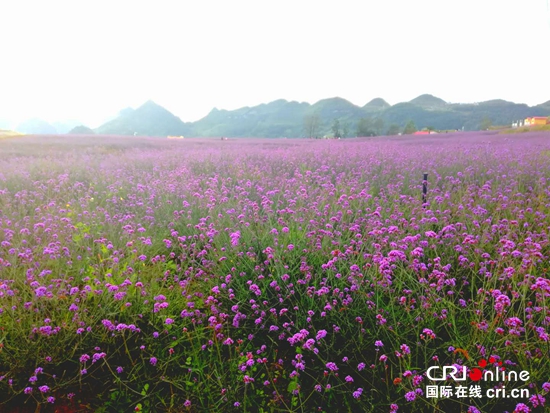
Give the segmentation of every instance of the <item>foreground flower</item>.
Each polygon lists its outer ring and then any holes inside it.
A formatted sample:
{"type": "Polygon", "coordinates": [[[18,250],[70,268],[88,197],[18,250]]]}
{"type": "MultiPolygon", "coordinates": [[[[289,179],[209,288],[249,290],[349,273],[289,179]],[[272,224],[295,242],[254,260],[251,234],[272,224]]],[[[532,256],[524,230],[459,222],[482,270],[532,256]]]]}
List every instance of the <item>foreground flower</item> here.
{"type": "Polygon", "coordinates": [[[338,367],[337,366],[334,362],[328,362],[326,365],[327,368],[332,371],[338,371],[338,367]]]}
{"type": "Polygon", "coordinates": [[[531,410],[528,406],[523,403],[518,403],[515,408],[514,411],[514,413],[530,413],[531,411],[531,410]]]}

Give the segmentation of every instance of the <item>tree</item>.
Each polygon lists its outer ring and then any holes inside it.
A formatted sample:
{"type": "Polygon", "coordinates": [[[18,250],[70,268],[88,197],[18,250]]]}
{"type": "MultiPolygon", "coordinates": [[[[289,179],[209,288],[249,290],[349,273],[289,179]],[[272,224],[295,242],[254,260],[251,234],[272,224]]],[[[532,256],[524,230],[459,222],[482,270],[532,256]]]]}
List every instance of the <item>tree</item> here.
{"type": "Polygon", "coordinates": [[[375,130],[377,135],[383,135],[384,121],[382,118],[379,117],[375,119],[373,123],[373,126],[375,130]]]}
{"type": "Polygon", "coordinates": [[[304,121],[304,127],[306,134],[309,138],[317,137],[319,129],[321,123],[320,118],[317,114],[311,114],[313,115],[309,115],[305,116],[304,121]]]}
{"type": "Polygon", "coordinates": [[[342,127],[342,137],[345,138],[349,136],[349,122],[345,121],[347,122],[343,122],[342,127]]]}
{"type": "Polygon", "coordinates": [[[409,120],[405,127],[403,131],[403,134],[412,134],[416,132],[417,130],[416,126],[413,120],[409,120]]]}
{"type": "Polygon", "coordinates": [[[492,121],[488,117],[484,117],[482,121],[481,120],[480,129],[483,130],[488,130],[492,125],[492,121]]]}
{"type": "Polygon", "coordinates": [[[373,121],[371,118],[365,117],[366,118],[362,118],[358,121],[357,128],[357,133],[356,131],[357,136],[365,137],[366,136],[373,136],[376,134],[374,128],[373,121]]]}
{"type": "Polygon", "coordinates": [[[400,129],[399,125],[395,124],[393,124],[388,128],[387,135],[389,135],[390,136],[399,134],[400,130],[400,129]]]}
{"type": "Polygon", "coordinates": [[[332,127],[333,136],[336,138],[340,138],[341,136],[340,123],[338,119],[334,119],[332,127]]]}

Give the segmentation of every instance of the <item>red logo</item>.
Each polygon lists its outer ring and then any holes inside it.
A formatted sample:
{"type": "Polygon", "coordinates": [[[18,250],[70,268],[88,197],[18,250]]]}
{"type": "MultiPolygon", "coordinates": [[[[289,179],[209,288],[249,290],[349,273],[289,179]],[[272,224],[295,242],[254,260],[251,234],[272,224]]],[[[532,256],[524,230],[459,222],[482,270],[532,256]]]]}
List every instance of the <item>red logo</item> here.
{"type": "MultiPolygon", "coordinates": [[[[469,373],[469,376],[472,381],[478,381],[482,379],[483,373],[478,367],[471,369],[469,373]]],[[[495,364],[499,367],[502,372],[506,368],[502,367],[502,361],[497,361],[494,357],[490,357],[488,361],[491,364],[495,364]]],[[[487,365],[487,360],[483,359],[480,359],[477,364],[480,368],[484,369],[487,365]]]]}
{"type": "MultiPolygon", "coordinates": [[[[502,365],[502,361],[496,361],[495,357],[491,356],[488,361],[486,359],[482,359],[478,360],[477,364],[480,368],[476,367],[472,368],[469,372],[469,378],[473,381],[480,381],[483,376],[483,371],[480,369],[484,369],[487,367],[488,363],[492,365],[496,363],[500,370],[506,370],[502,365]]],[[[460,348],[454,349],[454,354],[461,353],[469,361],[469,356],[467,351],[460,348]]]]}

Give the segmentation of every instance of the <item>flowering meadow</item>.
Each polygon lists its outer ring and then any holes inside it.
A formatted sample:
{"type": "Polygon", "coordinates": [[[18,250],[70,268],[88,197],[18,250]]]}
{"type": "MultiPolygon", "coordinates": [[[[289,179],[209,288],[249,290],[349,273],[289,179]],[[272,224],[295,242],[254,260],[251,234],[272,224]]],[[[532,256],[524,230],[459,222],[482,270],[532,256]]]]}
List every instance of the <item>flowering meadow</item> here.
{"type": "Polygon", "coordinates": [[[0,140],[0,411],[31,411],[164,412],[544,412],[550,404],[550,133],[502,135],[488,132],[428,136],[320,141],[302,140],[165,140],[113,137],[20,137],[0,140]],[[528,388],[528,398],[427,397],[426,386],[455,384],[451,376],[434,383],[425,373],[433,365],[529,372],[528,381],[478,381],[482,388],[528,388]],[[423,173],[429,173],[426,203],[422,199],[423,173]]]}

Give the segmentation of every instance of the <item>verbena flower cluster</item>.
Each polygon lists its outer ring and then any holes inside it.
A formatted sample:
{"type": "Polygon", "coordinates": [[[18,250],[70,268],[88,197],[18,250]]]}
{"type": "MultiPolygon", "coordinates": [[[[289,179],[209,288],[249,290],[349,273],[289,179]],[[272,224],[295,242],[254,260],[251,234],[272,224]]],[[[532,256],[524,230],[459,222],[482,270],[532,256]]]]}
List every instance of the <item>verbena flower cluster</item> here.
{"type": "Polygon", "coordinates": [[[369,411],[401,412],[416,411],[543,411],[549,404],[550,380],[550,263],[550,138],[549,134],[500,135],[480,133],[437,137],[339,141],[201,141],[169,142],[152,139],[77,141],[59,138],[22,138],[0,144],[0,407],[26,402],[71,406],[115,406],[116,410],[177,411],[369,411]],[[529,399],[426,399],[426,369],[433,365],[474,365],[473,359],[494,356],[509,369],[529,371],[529,399]],[[428,172],[428,197],[422,204],[422,172],[428,172]]]}

